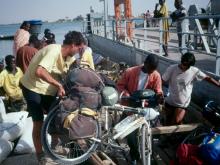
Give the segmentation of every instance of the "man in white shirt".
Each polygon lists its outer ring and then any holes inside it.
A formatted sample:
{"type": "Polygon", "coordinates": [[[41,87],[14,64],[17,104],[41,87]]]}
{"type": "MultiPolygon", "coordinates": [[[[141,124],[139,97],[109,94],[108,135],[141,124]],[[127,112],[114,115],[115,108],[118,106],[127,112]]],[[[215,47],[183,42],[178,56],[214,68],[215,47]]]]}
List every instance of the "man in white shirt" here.
{"type": "Polygon", "coordinates": [[[167,125],[180,124],[181,124],[186,112],[186,110],[191,100],[191,95],[193,87],[193,83],[195,80],[200,81],[205,80],[217,86],[220,86],[220,83],[212,78],[208,76],[200,70],[194,66],[196,60],[194,54],[188,52],[183,55],[181,59],[181,64],[175,64],[168,67],[162,77],[163,82],[168,82],[169,88],[169,93],[168,97],[165,98],[165,105],[166,117],[167,125]]]}

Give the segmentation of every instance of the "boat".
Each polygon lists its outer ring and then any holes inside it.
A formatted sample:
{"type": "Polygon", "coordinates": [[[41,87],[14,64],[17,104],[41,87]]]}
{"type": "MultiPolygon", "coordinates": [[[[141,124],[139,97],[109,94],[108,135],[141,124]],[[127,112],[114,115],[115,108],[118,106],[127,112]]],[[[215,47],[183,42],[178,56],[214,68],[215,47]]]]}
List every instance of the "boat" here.
{"type": "Polygon", "coordinates": [[[14,36],[12,35],[6,36],[4,35],[0,35],[0,40],[13,40],[14,38],[14,36]]]}
{"type": "MultiPolygon", "coordinates": [[[[105,22],[102,18],[102,23],[97,24],[95,20],[101,20],[96,17],[93,17],[93,13],[90,13],[90,19],[86,22],[90,22],[88,30],[88,38],[90,46],[94,51],[115,62],[124,62],[131,66],[142,64],[145,58],[148,54],[154,54],[158,56],[160,61],[158,70],[162,74],[169,65],[181,62],[180,61],[181,54],[177,45],[178,41],[175,27],[171,27],[170,30],[171,39],[169,43],[169,57],[162,56],[162,24],[157,27],[146,27],[146,19],[138,18],[143,20],[144,25],[141,29],[138,25],[138,28],[132,27],[133,34],[132,38],[130,35],[127,22],[132,20],[121,19],[117,24],[117,20],[112,19],[105,22]],[[107,25],[106,28],[102,25],[107,25]]],[[[216,5],[217,1],[211,1],[208,7],[211,7],[210,12],[214,12],[214,16],[209,13],[209,15],[200,13],[198,7],[192,4],[189,8],[190,16],[184,18],[190,21],[190,32],[183,32],[183,35],[189,34],[194,40],[193,43],[188,42],[189,45],[183,45],[181,49],[184,51],[193,51],[197,59],[196,66],[202,70],[208,75],[219,81],[220,61],[218,58],[220,51],[220,46],[215,38],[218,38],[218,31],[215,23],[220,17],[218,10],[216,5]],[[203,29],[202,20],[206,19],[215,29],[210,27],[203,29]],[[201,42],[197,41],[200,37],[201,42]]],[[[201,83],[195,83],[192,96],[192,101],[202,107],[209,99],[220,103],[220,92],[216,92],[220,88],[202,81],[201,83]]],[[[155,21],[159,22],[163,20],[156,19],[155,21]]],[[[164,19],[171,19],[169,18],[161,18],[164,19]]],[[[152,17],[151,20],[155,20],[152,17]]]]}

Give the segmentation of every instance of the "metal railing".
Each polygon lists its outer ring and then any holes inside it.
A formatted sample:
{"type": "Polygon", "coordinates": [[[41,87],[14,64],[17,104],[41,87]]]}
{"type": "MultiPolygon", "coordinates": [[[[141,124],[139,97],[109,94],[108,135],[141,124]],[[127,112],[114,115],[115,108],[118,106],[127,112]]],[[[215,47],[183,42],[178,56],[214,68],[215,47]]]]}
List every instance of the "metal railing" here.
{"type": "MultiPolygon", "coordinates": [[[[182,54],[188,51],[190,51],[201,54],[211,56],[216,58],[216,65],[215,74],[218,75],[220,74],[220,38],[219,40],[220,32],[220,15],[200,15],[194,16],[184,17],[181,21],[181,25],[182,31],[178,33],[175,26],[170,27],[168,31],[171,37],[169,42],[167,46],[171,49],[175,49],[182,54]],[[181,46],[178,45],[179,41],[178,42],[177,34],[181,34],[181,46]],[[185,27],[189,26],[189,30],[185,27]]],[[[136,19],[126,20],[124,19],[117,23],[117,30],[116,27],[116,20],[112,19],[106,21],[106,28],[104,25],[104,21],[100,21],[99,23],[91,22],[92,29],[92,33],[113,40],[135,47],[135,48],[156,53],[162,56],[163,52],[162,46],[164,45],[163,38],[163,34],[167,31],[163,29],[163,21],[167,19],[170,24],[172,22],[170,18],[153,18],[143,19],[140,18],[136,19]],[[130,38],[128,35],[127,28],[127,22],[131,22],[133,26],[132,27],[133,34],[130,38]]]]}

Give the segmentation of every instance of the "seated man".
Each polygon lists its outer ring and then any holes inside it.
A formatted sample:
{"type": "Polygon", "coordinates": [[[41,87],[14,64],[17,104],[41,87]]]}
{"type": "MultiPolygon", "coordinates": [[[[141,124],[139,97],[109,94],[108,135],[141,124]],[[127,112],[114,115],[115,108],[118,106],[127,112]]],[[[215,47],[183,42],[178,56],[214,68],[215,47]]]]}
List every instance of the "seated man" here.
{"type": "MultiPolygon", "coordinates": [[[[159,60],[155,55],[151,54],[147,56],[145,60],[144,65],[137,66],[129,68],[128,68],[122,76],[122,78],[118,81],[117,86],[119,91],[124,93],[122,95],[129,96],[134,92],[138,90],[149,89],[150,89],[154,90],[157,95],[161,98],[162,98],[163,94],[162,89],[162,82],[161,77],[159,73],[156,69],[158,65],[159,60]]],[[[138,142],[136,138],[136,136],[137,132],[135,131],[127,137],[128,144],[130,148],[130,155],[132,160],[132,164],[136,164],[136,162],[140,160],[140,155],[138,151],[138,142]]]]}
{"type": "Polygon", "coordinates": [[[21,110],[22,107],[23,109],[23,96],[21,88],[19,86],[19,82],[23,74],[20,68],[15,66],[15,57],[11,55],[7,55],[5,58],[6,67],[5,68],[0,74],[0,87],[3,87],[4,90],[8,99],[8,106],[10,106],[11,107],[13,111],[17,111],[21,110]]]}

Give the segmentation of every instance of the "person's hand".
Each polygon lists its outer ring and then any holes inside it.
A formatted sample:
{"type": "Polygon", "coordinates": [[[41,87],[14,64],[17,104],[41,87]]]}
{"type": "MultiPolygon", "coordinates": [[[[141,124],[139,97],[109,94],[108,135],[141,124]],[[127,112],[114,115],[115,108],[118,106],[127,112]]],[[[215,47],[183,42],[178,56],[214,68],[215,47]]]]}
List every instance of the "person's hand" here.
{"type": "Polygon", "coordinates": [[[157,100],[158,104],[164,104],[164,100],[165,102],[164,97],[162,94],[158,94],[160,95],[157,95],[157,100]]]}
{"type": "Polygon", "coordinates": [[[61,97],[65,96],[65,91],[62,85],[59,85],[58,90],[58,96],[61,97]]]}

